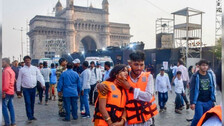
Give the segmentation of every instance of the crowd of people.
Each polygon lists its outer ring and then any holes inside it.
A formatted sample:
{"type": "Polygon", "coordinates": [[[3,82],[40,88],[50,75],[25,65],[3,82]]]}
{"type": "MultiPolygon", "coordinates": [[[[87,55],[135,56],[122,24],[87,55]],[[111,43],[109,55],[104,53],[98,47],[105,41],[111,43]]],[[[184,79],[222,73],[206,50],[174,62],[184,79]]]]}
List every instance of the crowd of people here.
{"type": "Polygon", "coordinates": [[[78,103],[80,103],[80,111],[82,118],[93,118],[94,126],[154,126],[154,116],[167,110],[168,92],[172,93],[172,87],[173,85],[176,96],[175,101],[175,112],[181,114],[185,105],[187,110],[190,108],[195,111],[191,126],[196,126],[203,115],[205,113],[214,107],[215,98],[216,78],[214,72],[209,67],[209,62],[206,60],[200,60],[196,65],[196,67],[191,66],[187,69],[182,60],[178,60],[177,65],[174,64],[171,68],[172,74],[172,79],[161,65],[160,71],[156,76],[154,84],[153,72],[152,67],[145,69],[145,54],[139,50],[129,55],[128,65],[120,64],[116,65],[112,69],[110,62],[105,62],[104,67],[105,71],[103,75],[99,62],[89,62],[85,61],[81,64],[80,60],[76,58],[73,62],[69,62],[64,58],[59,59],[59,67],[52,63],[49,69],[47,62],[40,63],[38,67],[31,65],[31,57],[27,56],[23,58],[24,62],[19,65],[18,61],[14,61],[11,66],[8,58],[2,58],[3,76],[2,74],[3,82],[3,114],[6,126],[14,126],[16,125],[13,101],[14,94],[17,94],[18,98],[24,97],[27,119],[28,117],[27,123],[37,120],[34,115],[35,97],[39,95],[39,100],[38,104],[42,105],[44,96],[45,105],[47,106],[50,100],[55,101],[57,96],[58,102],[58,113],[60,117],[63,117],[62,121],[71,121],[70,113],[72,115],[72,119],[77,120],[78,118],[78,103]],[[90,112],[90,105],[95,105],[95,113],[90,112]],[[159,112],[156,103],[156,94],[158,96],[158,100],[159,112]],[[9,117],[8,110],[10,114],[9,117]]]}

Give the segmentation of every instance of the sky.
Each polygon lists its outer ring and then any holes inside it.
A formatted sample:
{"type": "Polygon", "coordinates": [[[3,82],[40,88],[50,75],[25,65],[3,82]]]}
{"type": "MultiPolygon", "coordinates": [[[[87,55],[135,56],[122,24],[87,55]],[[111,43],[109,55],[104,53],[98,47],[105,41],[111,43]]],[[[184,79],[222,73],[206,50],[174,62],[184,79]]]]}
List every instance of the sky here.
{"type": "MultiPolygon", "coordinates": [[[[203,43],[207,44],[207,46],[214,45],[215,43],[215,18],[216,0],[108,0],[109,4],[109,11],[110,15],[109,20],[111,22],[125,23],[129,24],[131,28],[130,32],[133,37],[131,38],[131,42],[142,41],[145,43],[145,49],[155,48],[156,42],[155,27],[155,23],[157,18],[171,18],[173,17],[171,13],[186,7],[190,7],[205,12],[203,16],[203,43]]],[[[26,34],[27,30],[27,22],[32,19],[36,15],[52,15],[52,11],[58,0],[3,0],[3,12],[2,16],[3,18],[2,22],[3,34],[3,57],[10,57],[12,61],[13,55],[15,59],[19,60],[19,56],[21,53],[21,32],[19,29],[23,28],[22,36],[24,45],[24,55],[28,54],[27,53],[27,41],[28,37],[26,34]],[[14,27],[17,30],[13,30],[14,27]]],[[[94,8],[101,8],[102,0],[74,0],[74,5],[85,6],[89,6],[91,2],[94,8]]],[[[64,8],[67,0],[60,0],[64,8]]]]}

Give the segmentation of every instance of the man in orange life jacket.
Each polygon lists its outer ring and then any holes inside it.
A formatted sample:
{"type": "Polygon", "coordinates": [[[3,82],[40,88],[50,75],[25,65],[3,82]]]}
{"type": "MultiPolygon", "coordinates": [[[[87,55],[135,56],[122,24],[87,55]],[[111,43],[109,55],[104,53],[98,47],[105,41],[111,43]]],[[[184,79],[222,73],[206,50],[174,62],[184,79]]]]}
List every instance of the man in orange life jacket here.
{"type": "MultiPolygon", "coordinates": [[[[126,80],[118,80],[118,81],[123,88],[126,89],[127,101],[126,105],[127,117],[127,121],[125,125],[128,126],[148,126],[153,125],[152,118],[154,116],[158,113],[157,108],[155,103],[154,90],[154,82],[153,77],[150,73],[146,72],[143,72],[145,66],[144,62],[145,58],[145,54],[141,51],[137,51],[130,54],[129,57],[130,58],[129,63],[131,70],[129,73],[128,79],[126,80]]],[[[98,84],[97,87],[102,94],[107,94],[108,90],[108,87],[103,84],[98,84]]]]}

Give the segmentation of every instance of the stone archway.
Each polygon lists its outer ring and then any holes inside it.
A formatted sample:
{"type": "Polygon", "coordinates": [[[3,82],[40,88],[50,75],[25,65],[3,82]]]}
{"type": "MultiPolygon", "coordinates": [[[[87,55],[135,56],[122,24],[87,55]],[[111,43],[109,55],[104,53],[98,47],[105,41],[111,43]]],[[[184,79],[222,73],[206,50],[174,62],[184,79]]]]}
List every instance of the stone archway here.
{"type": "Polygon", "coordinates": [[[89,36],[87,36],[83,38],[82,38],[79,45],[79,49],[80,53],[82,51],[88,52],[86,51],[95,50],[97,49],[97,47],[95,40],[91,37],[89,36]]]}

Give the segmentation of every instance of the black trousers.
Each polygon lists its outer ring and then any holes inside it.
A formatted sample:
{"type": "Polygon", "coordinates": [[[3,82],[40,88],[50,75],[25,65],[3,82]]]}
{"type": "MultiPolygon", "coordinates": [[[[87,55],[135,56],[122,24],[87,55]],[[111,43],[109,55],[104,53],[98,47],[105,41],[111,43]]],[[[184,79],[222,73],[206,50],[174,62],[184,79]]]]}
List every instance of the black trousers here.
{"type": "Polygon", "coordinates": [[[89,99],[91,105],[93,102],[93,95],[96,84],[92,85],[91,86],[90,92],[89,95],[89,99]]]}
{"type": "Polygon", "coordinates": [[[43,92],[43,87],[42,89],[41,84],[38,80],[37,84],[37,88],[39,96],[39,101],[42,102],[43,92]]]}

